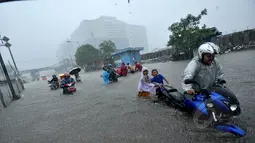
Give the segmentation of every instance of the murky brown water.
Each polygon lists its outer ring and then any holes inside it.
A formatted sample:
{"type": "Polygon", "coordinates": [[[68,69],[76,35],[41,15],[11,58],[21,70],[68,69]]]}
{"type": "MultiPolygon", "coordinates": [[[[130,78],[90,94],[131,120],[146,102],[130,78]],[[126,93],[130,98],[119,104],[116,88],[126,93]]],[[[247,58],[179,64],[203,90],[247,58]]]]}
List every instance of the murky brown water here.
{"type": "MultiPolygon", "coordinates": [[[[136,95],[137,84],[140,77],[139,73],[120,79],[119,83],[106,86],[103,85],[98,72],[82,75],[83,82],[77,85],[78,91],[75,95],[69,96],[61,96],[61,91],[49,91],[48,86],[46,82],[39,82],[25,85],[27,89],[24,93],[25,97],[22,99],[14,102],[7,108],[0,112],[0,142],[19,142],[23,143],[46,142],[57,142],[61,143],[68,142],[72,143],[79,142],[107,142],[111,143],[116,142],[167,142],[165,143],[174,142],[232,142],[255,142],[255,135],[254,131],[255,123],[255,100],[254,96],[255,88],[255,51],[243,51],[245,52],[232,53],[219,57],[224,66],[228,85],[236,94],[241,102],[242,114],[235,120],[236,124],[248,131],[248,135],[241,139],[231,137],[209,129],[205,130],[197,129],[194,125],[192,119],[183,113],[174,109],[157,104],[153,104],[147,100],[137,98],[136,95]]],[[[167,77],[173,86],[180,87],[180,75],[188,61],[183,61],[179,62],[171,62],[146,65],[149,69],[156,68],[167,77]]]]}

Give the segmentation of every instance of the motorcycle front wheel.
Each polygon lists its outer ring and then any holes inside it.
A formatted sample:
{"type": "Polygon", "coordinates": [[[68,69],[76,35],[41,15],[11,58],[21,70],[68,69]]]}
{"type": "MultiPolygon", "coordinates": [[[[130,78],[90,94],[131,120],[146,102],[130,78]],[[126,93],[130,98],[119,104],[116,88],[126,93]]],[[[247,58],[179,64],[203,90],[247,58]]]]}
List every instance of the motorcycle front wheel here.
{"type": "Polygon", "coordinates": [[[202,113],[200,111],[196,111],[195,113],[194,111],[193,118],[193,122],[196,127],[200,129],[203,129],[213,126],[214,122],[213,118],[211,113],[210,112],[208,117],[207,117],[202,113]]]}

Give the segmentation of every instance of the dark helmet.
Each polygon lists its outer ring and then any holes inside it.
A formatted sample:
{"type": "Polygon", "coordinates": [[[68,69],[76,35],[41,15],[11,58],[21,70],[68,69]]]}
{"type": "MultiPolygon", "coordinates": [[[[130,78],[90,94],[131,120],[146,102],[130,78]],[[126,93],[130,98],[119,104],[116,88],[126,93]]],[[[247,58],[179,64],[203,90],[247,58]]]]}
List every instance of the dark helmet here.
{"type": "Polygon", "coordinates": [[[150,72],[154,72],[154,71],[158,73],[158,70],[156,69],[154,69],[150,72]]]}
{"type": "Polygon", "coordinates": [[[104,67],[103,65],[103,70],[107,70],[107,65],[105,65],[104,67]]]}

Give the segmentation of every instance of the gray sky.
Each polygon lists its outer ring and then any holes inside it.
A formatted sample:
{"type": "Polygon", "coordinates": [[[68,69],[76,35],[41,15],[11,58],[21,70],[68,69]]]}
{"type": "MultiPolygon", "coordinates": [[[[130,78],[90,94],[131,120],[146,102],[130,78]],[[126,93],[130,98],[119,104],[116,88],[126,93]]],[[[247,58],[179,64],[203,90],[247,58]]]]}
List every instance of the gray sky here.
{"type": "MultiPolygon", "coordinates": [[[[255,28],[255,0],[197,0],[193,1],[187,0],[130,0],[131,4],[128,4],[127,0],[36,0],[38,1],[15,2],[0,4],[1,21],[0,24],[0,34],[8,36],[11,40],[13,46],[11,47],[19,69],[26,69],[42,67],[51,65],[57,62],[56,55],[56,50],[61,42],[70,36],[70,35],[80,23],[84,19],[93,19],[97,18],[101,15],[112,16],[131,24],[135,24],[144,25],[147,29],[148,40],[150,49],[157,48],[161,48],[165,46],[168,40],[169,33],[167,29],[173,22],[177,22],[180,18],[184,17],[189,13],[197,15],[202,9],[207,8],[208,12],[208,16],[203,19],[201,23],[205,23],[209,26],[215,26],[224,33],[230,33],[234,31],[243,30],[248,28],[255,28]]],[[[0,51],[2,52],[5,59],[9,61],[10,57],[6,48],[1,47],[0,51]]]]}

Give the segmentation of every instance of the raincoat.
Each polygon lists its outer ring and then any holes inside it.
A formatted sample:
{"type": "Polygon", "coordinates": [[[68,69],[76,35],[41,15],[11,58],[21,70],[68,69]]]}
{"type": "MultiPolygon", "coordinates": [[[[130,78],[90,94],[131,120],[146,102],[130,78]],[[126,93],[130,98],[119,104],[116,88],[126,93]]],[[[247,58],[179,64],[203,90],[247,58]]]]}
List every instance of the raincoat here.
{"type": "Polygon", "coordinates": [[[190,84],[186,84],[183,82],[187,79],[192,79],[196,81],[203,89],[208,89],[212,88],[215,83],[219,80],[223,80],[224,79],[224,75],[223,68],[216,58],[214,60],[211,64],[212,65],[204,65],[200,60],[198,56],[195,56],[190,62],[185,69],[181,79],[182,79],[181,82],[182,89],[185,91],[192,89],[196,89],[198,87],[195,85],[190,84]]]}
{"type": "Polygon", "coordinates": [[[136,63],[135,68],[135,70],[139,70],[137,71],[141,72],[143,67],[142,66],[140,63],[136,63]]]}
{"type": "Polygon", "coordinates": [[[143,74],[143,71],[148,69],[145,67],[144,66],[141,73],[141,77],[138,85],[138,91],[141,92],[146,91],[144,92],[149,92],[150,94],[154,94],[155,96],[156,92],[156,88],[154,84],[150,83],[150,79],[151,80],[149,76],[148,77],[147,79],[143,74]]]}
{"type": "Polygon", "coordinates": [[[67,84],[69,84],[76,81],[72,78],[70,77],[68,78],[63,78],[60,83],[60,87],[63,87],[67,84]]]}
{"type": "Polygon", "coordinates": [[[121,68],[121,74],[122,76],[126,76],[128,72],[127,66],[126,68],[124,61],[123,63],[122,61],[122,64],[120,68],[121,68]]]}
{"type": "Polygon", "coordinates": [[[102,79],[103,77],[104,84],[109,84],[110,83],[109,78],[109,74],[105,69],[102,74],[102,79]]]}

